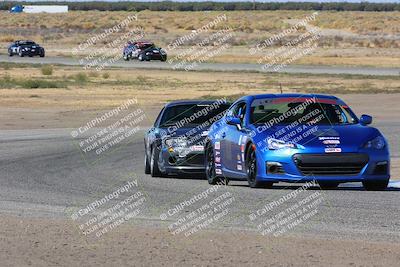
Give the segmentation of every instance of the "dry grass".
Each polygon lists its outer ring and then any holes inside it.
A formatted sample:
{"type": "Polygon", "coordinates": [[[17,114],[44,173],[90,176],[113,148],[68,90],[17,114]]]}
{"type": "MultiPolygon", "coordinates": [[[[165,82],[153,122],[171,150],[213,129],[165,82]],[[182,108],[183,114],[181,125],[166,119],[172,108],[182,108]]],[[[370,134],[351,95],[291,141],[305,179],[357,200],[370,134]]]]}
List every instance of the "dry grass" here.
{"type": "Polygon", "coordinates": [[[35,97],[32,97],[32,90],[12,86],[0,88],[0,106],[5,107],[56,107],[75,108],[79,109],[104,108],[114,106],[130,97],[137,97],[142,104],[146,106],[158,105],[167,101],[178,99],[189,99],[216,96],[237,95],[255,93],[277,93],[281,85],[284,92],[317,92],[337,94],[342,93],[400,93],[400,77],[378,77],[343,75],[300,75],[251,73],[223,72],[219,73],[201,72],[188,72],[161,70],[150,73],[146,70],[137,70],[113,69],[107,70],[108,77],[83,73],[81,69],[76,67],[54,67],[54,72],[52,76],[43,75],[40,68],[26,68],[22,71],[3,70],[0,80],[6,78],[13,80],[27,79],[52,82],[62,81],[66,88],[39,88],[34,91],[35,97]]]}
{"type": "MultiPolygon", "coordinates": [[[[219,15],[226,14],[227,20],[214,26],[210,32],[201,34],[185,44],[190,45],[195,44],[207,37],[210,33],[226,27],[232,28],[235,36],[227,41],[231,47],[208,61],[223,62],[233,62],[240,63],[255,62],[263,55],[251,56],[248,52],[249,47],[281,31],[290,27],[295,20],[302,19],[310,15],[311,11],[239,11],[221,12],[217,11],[205,12],[165,12],[143,11],[138,13],[138,21],[133,21],[130,26],[119,33],[111,35],[95,44],[89,51],[102,47],[133,27],[140,26],[144,28],[145,34],[144,39],[151,40],[160,46],[165,47],[181,36],[186,35],[208,23],[219,15]]],[[[304,57],[293,63],[302,64],[347,65],[397,67],[400,63],[400,41],[398,37],[400,33],[400,12],[344,12],[322,11],[312,23],[324,30],[324,34],[319,41],[319,47],[314,55],[304,57]],[[376,49],[380,51],[375,53],[376,49]]],[[[0,12],[0,47],[5,49],[10,42],[17,39],[32,39],[44,45],[47,50],[47,55],[58,55],[70,56],[73,48],[86,41],[90,37],[116,25],[126,18],[137,13],[120,11],[73,11],[65,14],[11,14],[7,12],[0,12]]],[[[281,43],[285,43],[300,34],[304,30],[300,31],[282,39],[281,43]]],[[[171,56],[177,55],[178,51],[168,51],[171,56]]]]}

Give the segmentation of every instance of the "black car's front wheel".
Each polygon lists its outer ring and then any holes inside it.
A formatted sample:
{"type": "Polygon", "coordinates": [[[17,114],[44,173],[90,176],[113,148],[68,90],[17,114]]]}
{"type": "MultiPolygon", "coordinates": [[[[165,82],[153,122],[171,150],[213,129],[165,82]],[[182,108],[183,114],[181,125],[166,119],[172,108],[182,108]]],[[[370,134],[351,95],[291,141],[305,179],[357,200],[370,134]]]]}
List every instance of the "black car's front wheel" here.
{"type": "Polygon", "coordinates": [[[215,162],[215,158],[213,146],[211,143],[208,143],[206,147],[205,154],[205,170],[207,179],[209,184],[214,185],[219,184],[217,183],[222,183],[226,185],[229,183],[229,179],[225,177],[221,177],[216,174],[215,162]]]}
{"type": "Polygon", "coordinates": [[[159,151],[156,145],[152,148],[151,152],[150,167],[150,173],[152,177],[161,177],[162,175],[162,174],[159,168],[158,163],[159,155],[159,151]]]}
{"type": "Polygon", "coordinates": [[[145,172],[144,170],[145,174],[150,174],[151,172],[150,164],[147,154],[146,150],[145,152],[145,160],[144,158],[145,172]]]}
{"type": "Polygon", "coordinates": [[[251,188],[257,188],[262,187],[267,188],[271,188],[273,184],[272,182],[268,182],[262,181],[257,180],[257,162],[256,151],[255,147],[252,143],[247,150],[246,161],[246,171],[248,183],[251,188]]]}
{"type": "Polygon", "coordinates": [[[362,183],[364,187],[367,191],[382,191],[386,189],[388,185],[389,181],[389,180],[374,180],[370,181],[363,181],[362,183]]]}

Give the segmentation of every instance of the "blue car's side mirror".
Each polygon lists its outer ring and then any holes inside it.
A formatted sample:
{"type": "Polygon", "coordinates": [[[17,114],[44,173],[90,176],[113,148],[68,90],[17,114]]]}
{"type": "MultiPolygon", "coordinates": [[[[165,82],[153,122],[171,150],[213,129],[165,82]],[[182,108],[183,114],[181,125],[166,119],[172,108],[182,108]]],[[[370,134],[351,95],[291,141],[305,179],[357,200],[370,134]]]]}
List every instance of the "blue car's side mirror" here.
{"type": "Polygon", "coordinates": [[[368,115],[363,114],[360,118],[360,124],[364,125],[368,125],[372,123],[372,117],[368,115]]]}
{"type": "Polygon", "coordinates": [[[231,116],[227,116],[226,119],[226,123],[230,125],[234,125],[237,126],[241,124],[241,122],[239,118],[231,116]]]}

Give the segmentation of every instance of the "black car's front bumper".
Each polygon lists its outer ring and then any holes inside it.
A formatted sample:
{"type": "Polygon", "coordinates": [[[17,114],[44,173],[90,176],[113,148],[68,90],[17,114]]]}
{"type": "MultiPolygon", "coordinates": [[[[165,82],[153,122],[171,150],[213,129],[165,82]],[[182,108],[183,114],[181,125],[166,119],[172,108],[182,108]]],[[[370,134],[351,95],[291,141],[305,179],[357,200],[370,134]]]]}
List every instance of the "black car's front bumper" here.
{"type": "Polygon", "coordinates": [[[204,160],[205,162],[204,149],[199,146],[195,146],[197,150],[192,149],[183,153],[173,149],[164,147],[161,149],[159,159],[159,167],[161,171],[167,174],[186,173],[205,173],[205,167],[204,160]]]}
{"type": "Polygon", "coordinates": [[[27,56],[39,56],[43,54],[44,56],[44,51],[35,49],[36,50],[25,50],[21,51],[22,55],[27,56]]]}

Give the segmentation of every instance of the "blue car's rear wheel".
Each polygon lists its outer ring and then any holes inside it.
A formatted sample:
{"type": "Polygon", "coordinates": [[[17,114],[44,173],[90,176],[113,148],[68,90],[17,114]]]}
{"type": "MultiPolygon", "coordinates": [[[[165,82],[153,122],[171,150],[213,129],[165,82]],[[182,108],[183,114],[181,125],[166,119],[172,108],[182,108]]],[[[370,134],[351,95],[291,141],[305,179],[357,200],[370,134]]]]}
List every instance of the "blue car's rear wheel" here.
{"type": "Polygon", "coordinates": [[[248,183],[251,188],[256,188],[263,187],[268,188],[272,187],[273,183],[271,182],[261,181],[257,180],[257,160],[255,146],[251,144],[248,149],[247,151],[246,160],[246,170],[248,183]]]}
{"type": "Polygon", "coordinates": [[[216,173],[215,163],[215,159],[213,145],[209,142],[206,147],[205,156],[205,170],[207,179],[209,184],[214,185],[220,183],[222,183],[226,185],[229,183],[229,179],[225,177],[218,176],[216,173]]]}

